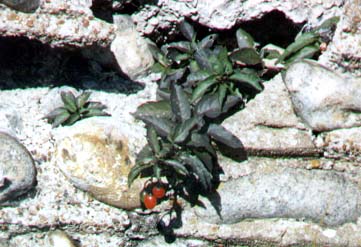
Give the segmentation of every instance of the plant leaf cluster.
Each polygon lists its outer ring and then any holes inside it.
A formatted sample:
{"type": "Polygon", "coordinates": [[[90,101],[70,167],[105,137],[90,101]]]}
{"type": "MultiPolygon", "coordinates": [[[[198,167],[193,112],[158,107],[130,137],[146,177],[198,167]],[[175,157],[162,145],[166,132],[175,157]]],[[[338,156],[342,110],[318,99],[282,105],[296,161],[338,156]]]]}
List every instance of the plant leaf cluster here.
{"type": "Polygon", "coordinates": [[[128,180],[129,186],[143,171],[149,171],[155,177],[159,178],[165,176],[173,189],[180,194],[190,195],[190,190],[200,186],[200,191],[208,192],[214,189],[213,184],[215,178],[214,174],[217,162],[216,150],[212,143],[221,143],[231,147],[229,148],[243,149],[241,141],[236,137],[221,126],[215,123],[206,123],[204,114],[199,114],[191,104],[189,98],[185,92],[181,85],[173,83],[170,90],[171,100],[164,100],[153,102],[149,102],[139,106],[134,116],[146,123],[147,131],[147,139],[148,143],[137,156],[136,164],[129,173],[128,180]],[[188,190],[186,184],[188,181],[193,181],[193,186],[188,186],[188,190]]]}
{"type": "Polygon", "coordinates": [[[228,111],[226,103],[232,101],[229,97],[234,96],[238,97],[238,106],[242,106],[244,102],[248,100],[262,90],[261,78],[263,65],[261,56],[257,51],[255,47],[255,43],[250,35],[241,29],[237,30],[236,37],[239,48],[230,53],[225,46],[217,44],[218,34],[211,34],[200,40],[197,40],[197,35],[193,27],[187,22],[180,23],[180,30],[186,40],[163,45],[160,50],[152,43],[150,47],[154,57],[157,62],[154,67],[154,71],[163,73],[159,84],[158,93],[159,97],[165,99],[169,99],[170,95],[170,84],[175,83],[180,84],[190,99],[192,105],[196,104],[201,100],[205,101],[209,104],[212,100],[213,105],[218,107],[220,112],[228,111]]]}
{"type": "Polygon", "coordinates": [[[49,123],[52,123],[52,127],[57,127],[61,125],[72,125],[77,121],[86,118],[96,116],[109,116],[109,114],[105,112],[106,106],[99,102],[88,101],[91,94],[90,92],[82,92],[79,96],[75,97],[73,93],[69,91],[70,92],[61,92],[61,98],[64,105],[55,109],[45,116],[49,123]]]}
{"type": "Polygon", "coordinates": [[[320,44],[323,42],[329,42],[334,31],[335,27],[339,20],[339,17],[333,17],[324,21],[320,26],[316,27],[311,30],[307,32],[303,32],[303,30],[296,35],[295,41],[288,46],[283,52],[278,54],[276,63],[282,63],[287,65],[297,60],[314,57],[314,55],[318,54],[320,50],[320,44]]]}

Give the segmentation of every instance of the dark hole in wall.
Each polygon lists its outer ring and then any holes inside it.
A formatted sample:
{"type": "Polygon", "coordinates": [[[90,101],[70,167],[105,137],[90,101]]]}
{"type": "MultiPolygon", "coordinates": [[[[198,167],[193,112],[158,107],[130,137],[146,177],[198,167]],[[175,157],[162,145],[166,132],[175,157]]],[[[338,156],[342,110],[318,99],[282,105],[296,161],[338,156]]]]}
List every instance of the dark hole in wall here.
{"type": "Polygon", "coordinates": [[[38,87],[51,87],[67,85],[80,89],[91,89],[132,94],[143,87],[138,83],[131,81],[123,75],[111,64],[108,66],[84,55],[98,51],[102,55],[110,52],[104,48],[95,46],[80,48],[75,47],[59,48],[53,48],[36,40],[32,40],[22,37],[0,37],[0,89],[8,89],[38,87]]]}
{"type": "Polygon", "coordinates": [[[244,22],[238,26],[251,34],[258,43],[262,46],[266,45],[270,43],[280,46],[284,48],[294,41],[294,39],[297,34],[301,29],[305,23],[295,23],[287,17],[284,13],[280,11],[275,10],[266,14],[260,19],[244,22]]]}
{"type": "MultiPolygon", "coordinates": [[[[187,19],[188,22],[192,24],[197,33],[198,40],[200,40],[204,37],[212,33],[219,33],[219,43],[224,44],[231,50],[236,48],[237,44],[235,34],[237,29],[241,28],[250,33],[254,40],[260,44],[260,48],[270,43],[284,48],[294,41],[294,39],[305,23],[295,23],[287,17],[283,12],[275,10],[268,13],[259,19],[240,23],[233,28],[228,30],[212,29],[195,22],[187,19]]],[[[151,35],[151,39],[157,42],[158,45],[162,45],[169,42],[184,40],[184,38],[180,33],[175,33],[171,36],[167,36],[170,30],[157,30],[157,33],[151,35]]]]}
{"type": "Polygon", "coordinates": [[[136,12],[143,7],[144,7],[145,4],[150,5],[156,5],[158,1],[159,0],[114,0],[116,1],[108,0],[93,0],[91,9],[93,13],[94,16],[110,23],[113,23],[113,15],[116,14],[124,14],[131,15],[136,12]]]}

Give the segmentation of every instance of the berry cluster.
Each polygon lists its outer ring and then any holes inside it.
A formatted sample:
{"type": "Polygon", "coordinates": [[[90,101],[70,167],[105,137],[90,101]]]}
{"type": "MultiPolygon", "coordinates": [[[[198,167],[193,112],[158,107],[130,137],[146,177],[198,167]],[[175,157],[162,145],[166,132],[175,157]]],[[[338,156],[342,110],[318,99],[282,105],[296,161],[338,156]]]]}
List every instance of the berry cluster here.
{"type": "Polygon", "coordinates": [[[162,181],[158,181],[156,182],[152,182],[144,187],[144,192],[142,196],[142,200],[143,204],[146,209],[152,209],[157,205],[158,201],[163,199],[165,197],[166,193],[166,185],[161,182],[162,181]]]}

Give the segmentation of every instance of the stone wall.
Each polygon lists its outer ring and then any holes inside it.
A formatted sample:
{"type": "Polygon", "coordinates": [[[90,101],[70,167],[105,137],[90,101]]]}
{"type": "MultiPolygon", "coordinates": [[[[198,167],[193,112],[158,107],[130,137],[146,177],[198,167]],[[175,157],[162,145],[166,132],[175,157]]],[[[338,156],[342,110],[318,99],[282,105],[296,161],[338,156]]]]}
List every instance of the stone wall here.
{"type": "MultiPolygon", "coordinates": [[[[134,92],[115,93],[100,89],[92,90],[91,101],[102,101],[111,117],[96,117],[83,120],[72,126],[54,128],[42,117],[61,104],[60,91],[72,91],[77,95],[80,90],[70,87],[15,88],[0,91],[0,157],[0,246],[167,246],[166,239],[156,229],[156,222],[170,205],[166,201],[151,211],[140,209],[139,196],[142,180],[128,189],[126,177],[137,153],[145,144],[145,127],[131,115],[140,104],[156,98],[156,85],[159,75],[146,73],[153,62],[142,35],[155,35],[166,30],[171,37],[175,32],[174,26],[185,17],[204,26],[216,29],[231,29],[242,23],[258,19],[273,11],[283,12],[290,21],[300,26],[305,22],[316,24],[331,16],[341,15],[335,35],[318,63],[306,61],[293,64],[287,72],[264,83],[264,90],[248,103],[244,109],[224,121],[223,126],[242,140],[248,156],[244,162],[237,162],[218,154],[222,172],[218,193],[201,199],[205,207],[191,207],[186,202],[182,203],[181,225],[170,234],[177,239],[169,246],[271,246],[361,246],[361,207],[359,155],[361,147],[360,90],[358,47],[360,29],[353,10],[359,11],[359,1],[210,1],[160,1],[156,4],[146,4],[130,16],[114,16],[114,24],[95,18],[91,10],[92,1],[35,1],[31,7],[15,6],[7,1],[0,5],[0,34],[1,38],[21,37],[38,40],[52,47],[70,50],[82,50],[84,57],[102,65],[111,64],[112,68],[143,85],[134,92]]],[[[116,1],[117,7],[130,1],[116,1]]],[[[6,76],[0,72],[2,82],[6,76]]]]}

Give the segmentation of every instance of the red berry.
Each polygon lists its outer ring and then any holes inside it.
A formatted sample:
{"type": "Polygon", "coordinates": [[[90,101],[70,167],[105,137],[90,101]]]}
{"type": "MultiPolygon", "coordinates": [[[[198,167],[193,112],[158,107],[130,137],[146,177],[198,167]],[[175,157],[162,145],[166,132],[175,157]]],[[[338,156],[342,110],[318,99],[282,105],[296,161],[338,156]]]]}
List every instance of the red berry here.
{"type": "Polygon", "coordinates": [[[152,194],[158,199],[162,199],[165,195],[166,191],[164,187],[164,186],[157,184],[152,188],[152,194]]]}
{"type": "Polygon", "coordinates": [[[156,206],[157,202],[157,201],[156,197],[150,194],[146,194],[144,197],[144,206],[148,209],[152,209],[156,206]]]}

